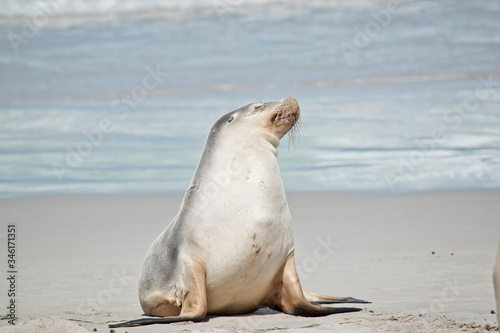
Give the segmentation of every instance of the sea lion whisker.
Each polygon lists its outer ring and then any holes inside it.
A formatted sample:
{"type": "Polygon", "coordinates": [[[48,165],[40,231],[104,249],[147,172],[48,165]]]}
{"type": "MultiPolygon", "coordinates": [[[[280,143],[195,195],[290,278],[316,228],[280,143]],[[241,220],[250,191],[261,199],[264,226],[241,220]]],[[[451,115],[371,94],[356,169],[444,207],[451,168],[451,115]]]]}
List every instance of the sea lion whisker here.
{"type": "Polygon", "coordinates": [[[295,150],[295,143],[297,139],[300,140],[301,124],[301,119],[299,118],[291,128],[288,133],[289,140],[288,143],[288,150],[290,150],[290,147],[292,144],[295,150]]]}

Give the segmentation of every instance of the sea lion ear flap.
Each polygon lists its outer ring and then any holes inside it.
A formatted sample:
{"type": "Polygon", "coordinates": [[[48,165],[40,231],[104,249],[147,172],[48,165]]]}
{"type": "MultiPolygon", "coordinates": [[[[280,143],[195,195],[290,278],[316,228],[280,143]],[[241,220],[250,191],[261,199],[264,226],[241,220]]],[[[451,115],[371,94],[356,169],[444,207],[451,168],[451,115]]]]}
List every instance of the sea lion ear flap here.
{"type": "Polygon", "coordinates": [[[263,103],[256,103],[253,107],[254,110],[257,110],[262,109],[263,106],[264,108],[265,104],[263,103]]]}

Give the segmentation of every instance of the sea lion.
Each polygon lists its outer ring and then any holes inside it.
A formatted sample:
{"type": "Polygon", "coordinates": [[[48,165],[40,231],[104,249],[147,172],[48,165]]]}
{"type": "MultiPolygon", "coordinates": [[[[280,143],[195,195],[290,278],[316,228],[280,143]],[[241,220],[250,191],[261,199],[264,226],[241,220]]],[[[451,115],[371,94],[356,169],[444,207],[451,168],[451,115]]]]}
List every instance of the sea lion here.
{"type": "Polygon", "coordinates": [[[493,282],[495,294],[497,310],[497,326],[499,326],[500,328],[500,243],[499,241],[497,252],[496,260],[493,272],[493,282]]]}
{"type": "Polygon", "coordinates": [[[145,314],[156,318],[143,318],[109,326],[122,327],[186,321],[202,321],[207,314],[230,315],[251,313],[264,306],[289,314],[303,316],[323,316],[336,313],[359,311],[360,308],[326,307],[310,303],[370,303],[350,297],[332,297],[303,291],[295,268],[291,218],[277,160],[277,148],[282,137],[287,133],[293,133],[300,116],[299,105],[295,99],[288,98],[275,102],[250,104],[224,115],[211,128],[198,166],[181,205],[180,210],[165,231],[158,236],[149,249],[144,260],[139,287],[140,303],[145,314]]]}

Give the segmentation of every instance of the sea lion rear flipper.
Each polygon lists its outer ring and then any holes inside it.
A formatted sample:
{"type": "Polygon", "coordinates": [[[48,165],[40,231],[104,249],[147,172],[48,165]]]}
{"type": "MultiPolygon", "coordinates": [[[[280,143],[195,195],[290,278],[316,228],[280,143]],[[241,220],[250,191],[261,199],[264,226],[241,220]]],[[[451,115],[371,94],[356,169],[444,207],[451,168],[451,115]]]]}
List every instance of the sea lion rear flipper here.
{"type": "Polygon", "coordinates": [[[325,304],[348,303],[352,303],[371,304],[371,302],[351,297],[336,297],[324,295],[308,291],[303,291],[304,295],[306,299],[310,302],[314,304],[325,304]]]}

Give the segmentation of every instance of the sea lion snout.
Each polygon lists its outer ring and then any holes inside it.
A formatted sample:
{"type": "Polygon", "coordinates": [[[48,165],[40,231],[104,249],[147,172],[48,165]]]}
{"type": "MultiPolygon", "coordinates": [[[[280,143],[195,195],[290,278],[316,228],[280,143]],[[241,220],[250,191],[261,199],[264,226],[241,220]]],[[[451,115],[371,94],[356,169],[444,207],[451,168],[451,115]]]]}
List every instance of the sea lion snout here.
{"type": "Polygon", "coordinates": [[[267,128],[281,139],[284,135],[288,132],[298,123],[300,116],[300,108],[298,103],[293,97],[289,97],[274,103],[277,103],[272,108],[268,121],[267,128]]]}

